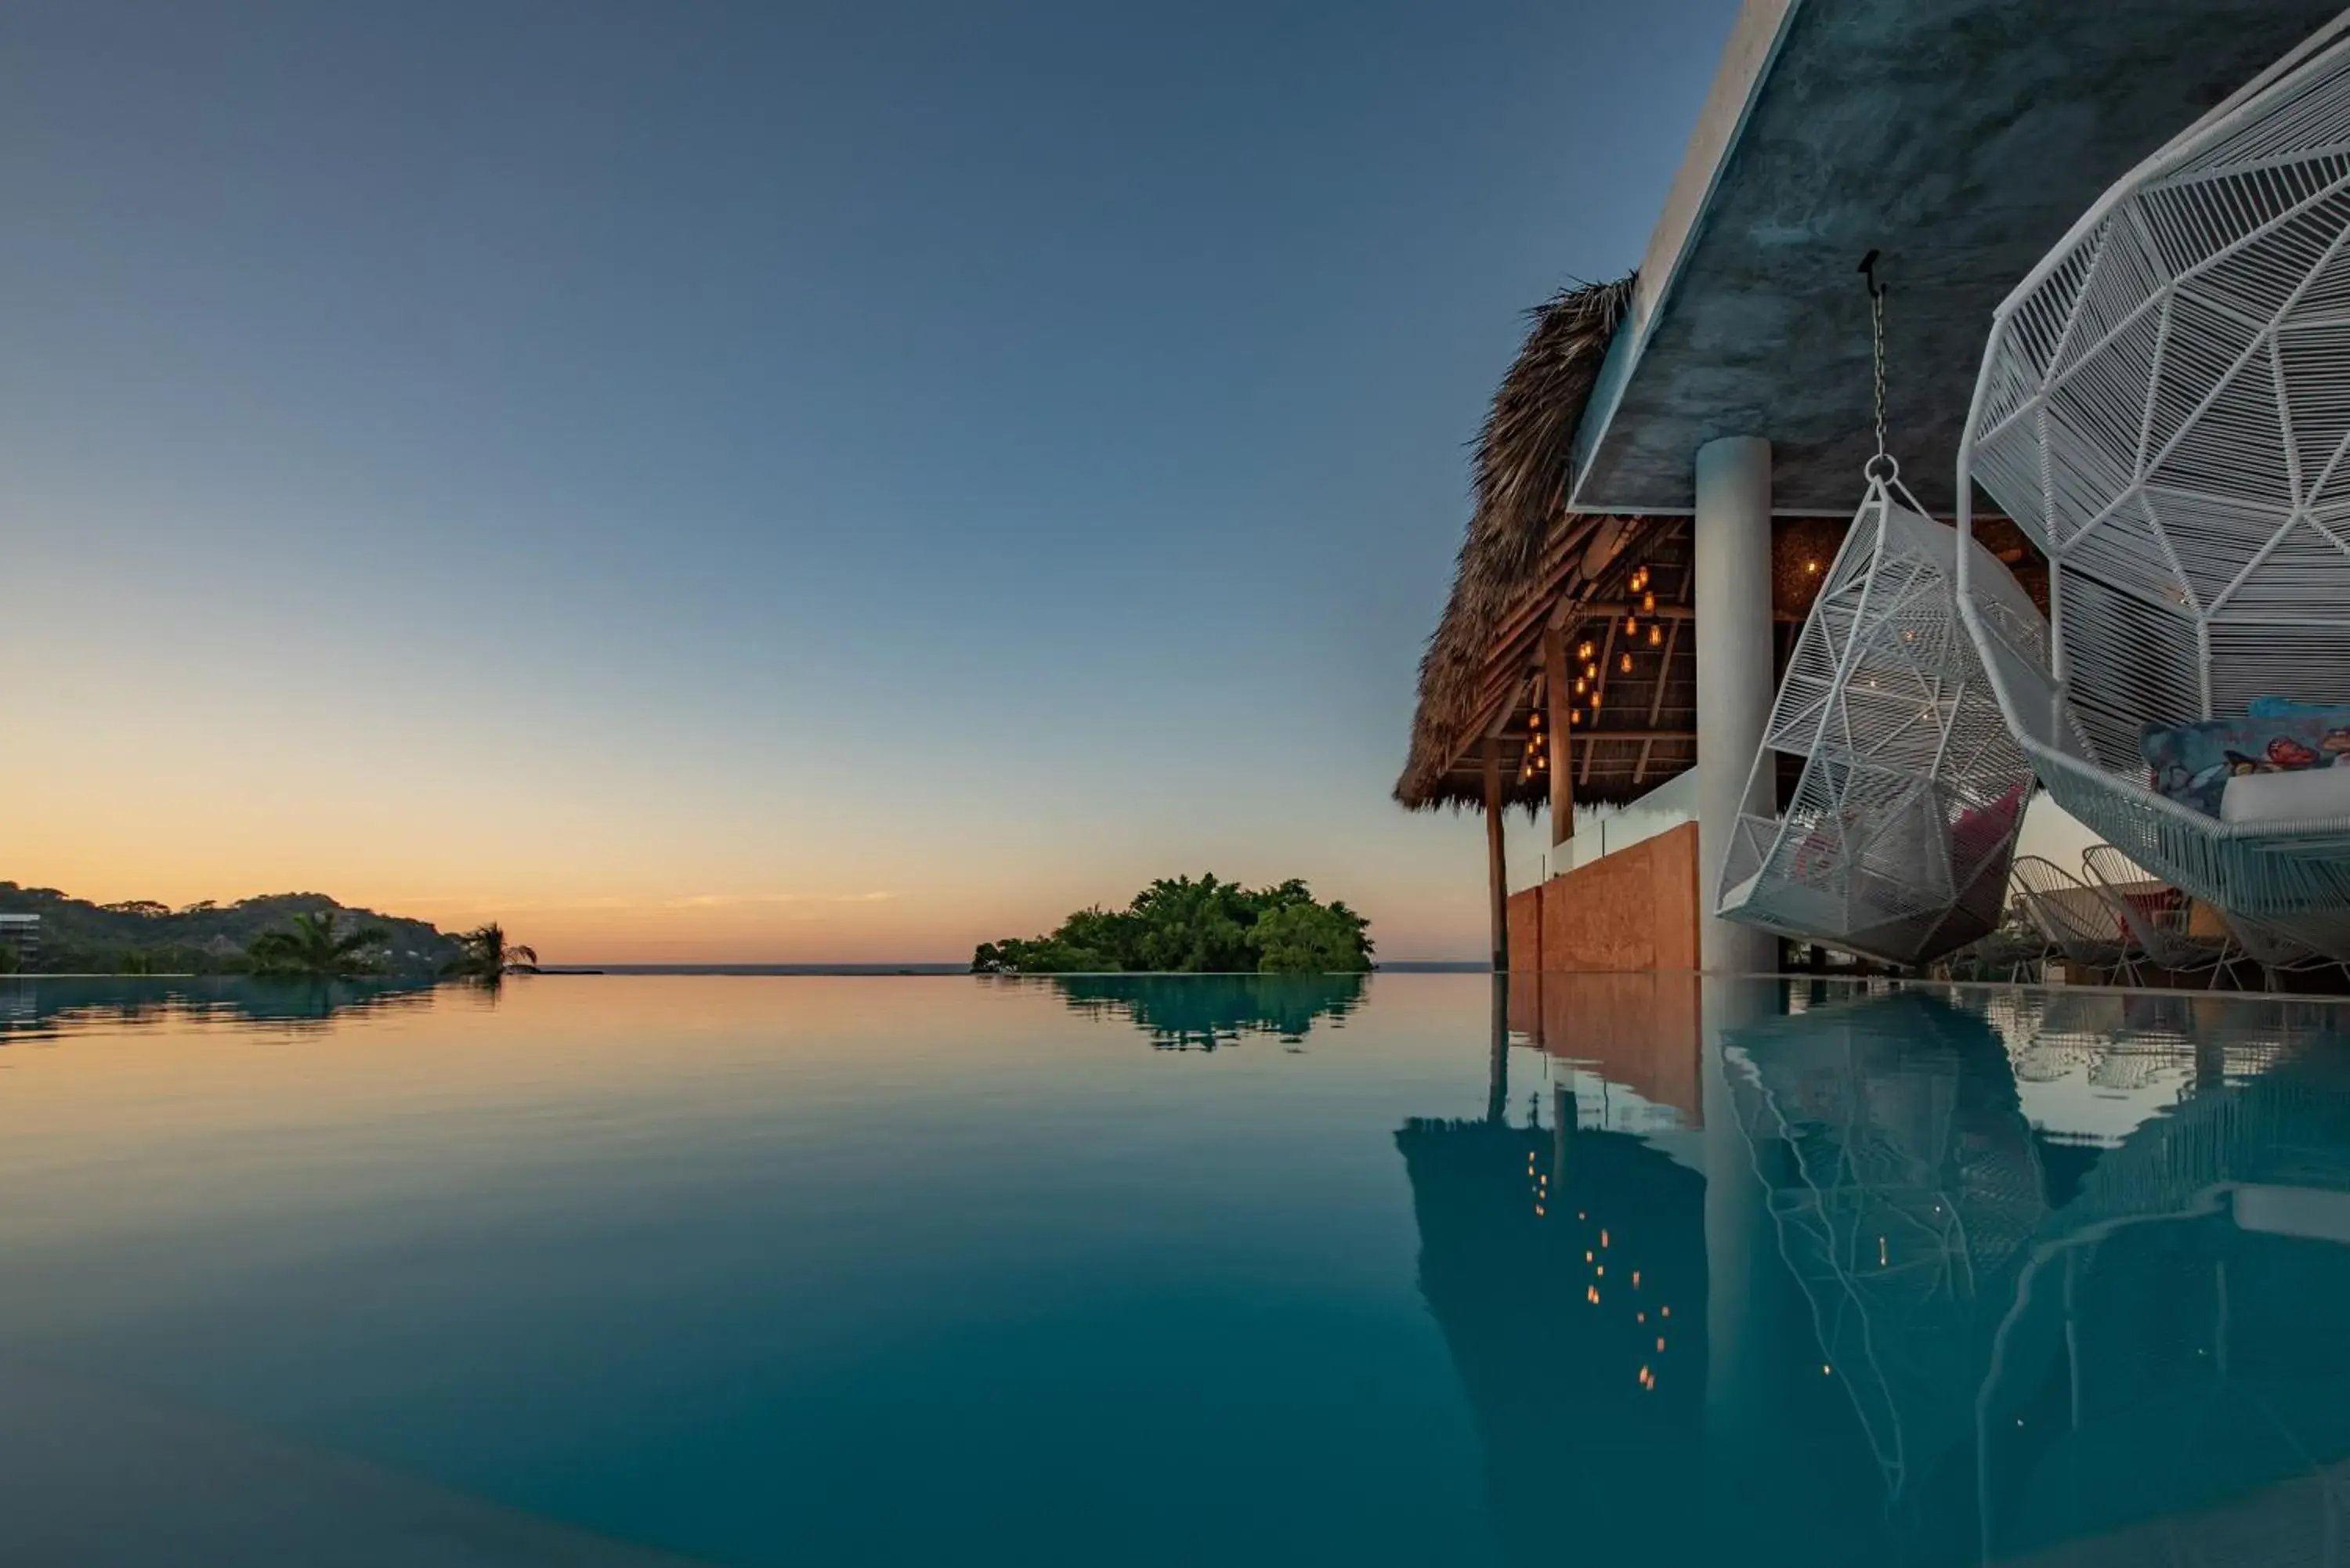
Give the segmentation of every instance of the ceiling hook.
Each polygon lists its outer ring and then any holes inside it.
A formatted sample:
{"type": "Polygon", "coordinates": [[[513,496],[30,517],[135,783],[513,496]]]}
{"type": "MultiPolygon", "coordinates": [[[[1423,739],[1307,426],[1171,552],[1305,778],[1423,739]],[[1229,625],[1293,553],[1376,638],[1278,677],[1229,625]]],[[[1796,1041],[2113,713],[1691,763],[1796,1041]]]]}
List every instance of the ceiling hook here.
{"type": "Polygon", "coordinates": [[[1865,275],[1866,290],[1872,299],[1883,297],[1887,286],[1876,277],[1876,266],[1880,255],[1879,249],[1871,248],[1862,259],[1856,270],[1865,275]]]}

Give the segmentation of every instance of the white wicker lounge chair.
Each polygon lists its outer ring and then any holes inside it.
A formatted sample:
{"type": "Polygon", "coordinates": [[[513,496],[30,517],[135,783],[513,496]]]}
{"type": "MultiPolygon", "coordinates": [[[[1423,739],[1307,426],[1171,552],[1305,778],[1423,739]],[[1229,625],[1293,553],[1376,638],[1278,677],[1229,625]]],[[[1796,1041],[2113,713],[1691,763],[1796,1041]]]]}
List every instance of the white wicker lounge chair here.
{"type": "Polygon", "coordinates": [[[2350,959],[2350,815],[2292,822],[2226,823],[2154,790],[2138,748],[2141,726],[2241,715],[2258,696],[2350,703],[2350,35],[2345,16],[2113,187],[1998,310],[1959,459],[1961,528],[1979,483],[2051,559],[2051,628],[2019,618],[1979,588],[1962,557],[1961,612],[1993,678],[2003,712],[2053,797],[2142,867],[2188,893],[2302,944],[2350,959]]]}
{"type": "Polygon", "coordinates": [[[2180,975],[2209,972],[2213,988],[2224,978],[2233,943],[2224,937],[2215,939],[2198,936],[2192,930],[2192,902],[2174,889],[2159,889],[2163,896],[2148,898],[2131,888],[2133,883],[2144,884],[2137,869],[2110,844],[2090,846],[2083,857],[2084,882],[2097,891],[2154,966],[2180,975]]]}
{"type": "MultiPolygon", "coordinates": [[[[1955,618],[1957,531],[1927,516],[1901,485],[1890,458],[1872,462],[1866,495],[1800,633],[1749,781],[1747,800],[1769,804],[1778,753],[1805,759],[1799,784],[1783,815],[1742,815],[1726,857],[1718,906],[1721,914],[1796,938],[1901,964],[1919,963],[1965,947],[1998,926],[2008,864],[2031,784],[2031,767],[2006,728],[1974,649],[1955,618]]],[[[2012,613],[2037,618],[2029,599],[1996,559],[1973,544],[1977,591],[2012,613]]]]}
{"type": "Polygon", "coordinates": [[[2071,965],[2110,975],[2121,983],[2138,984],[2140,950],[2126,928],[2096,891],[2055,864],[2039,857],[2022,857],[2013,861],[2013,880],[2030,917],[2071,965]]]}

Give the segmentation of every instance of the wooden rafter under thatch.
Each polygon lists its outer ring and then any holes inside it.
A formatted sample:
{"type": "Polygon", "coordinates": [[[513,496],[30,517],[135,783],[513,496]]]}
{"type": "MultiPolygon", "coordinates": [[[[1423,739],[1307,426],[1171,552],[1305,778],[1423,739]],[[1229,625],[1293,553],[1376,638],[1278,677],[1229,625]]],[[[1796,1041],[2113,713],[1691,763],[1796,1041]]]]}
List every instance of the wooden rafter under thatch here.
{"type": "Polygon", "coordinates": [[[1580,683],[1568,699],[1580,716],[1565,748],[1574,777],[1573,797],[1581,804],[1622,804],[1694,765],[1695,680],[1690,538],[1687,518],[1622,519],[1613,539],[1594,538],[1586,518],[1566,535],[1600,545],[1607,557],[1590,576],[1565,585],[1557,570],[1540,576],[1532,613],[1511,614],[1495,632],[1478,678],[1471,709],[1481,717],[1459,753],[1439,770],[1418,807],[1482,805],[1482,741],[1490,734],[1500,748],[1503,800],[1536,812],[1552,795],[1534,737],[1548,705],[1542,666],[1544,632],[1555,620],[1566,644],[1568,677],[1580,683]],[[1644,566],[1655,609],[1628,587],[1633,572],[1644,566]]]}
{"type": "Polygon", "coordinates": [[[1563,596],[1594,599],[1607,571],[1650,525],[1650,520],[1578,515],[1565,511],[1577,426],[1631,293],[1633,277],[1564,290],[1535,310],[1523,347],[1498,390],[1481,433],[1474,466],[1475,507],[1459,558],[1453,592],[1423,659],[1410,753],[1394,793],[1406,806],[1419,810],[1448,804],[1482,804],[1482,792],[1461,770],[1476,766],[1471,753],[1505,709],[1517,703],[1523,666],[1504,671],[1494,690],[1496,657],[1518,643],[1533,646],[1563,596]]]}

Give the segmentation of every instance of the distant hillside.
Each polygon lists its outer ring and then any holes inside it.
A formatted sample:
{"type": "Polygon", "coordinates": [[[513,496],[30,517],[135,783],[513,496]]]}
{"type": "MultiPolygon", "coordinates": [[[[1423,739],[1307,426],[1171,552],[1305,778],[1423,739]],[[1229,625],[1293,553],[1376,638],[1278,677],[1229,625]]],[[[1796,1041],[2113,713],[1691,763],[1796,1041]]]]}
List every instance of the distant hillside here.
{"type": "Polygon", "coordinates": [[[459,952],[456,942],[430,923],[345,906],[320,893],[301,892],[260,896],[224,905],[204,902],[176,909],[146,899],[100,906],[50,888],[27,888],[0,880],[0,914],[28,913],[41,916],[41,946],[34,969],[42,972],[231,972],[240,968],[245,946],[265,930],[287,927],[295,914],[335,910],[346,930],[372,926],[387,931],[387,961],[395,974],[432,975],[459,952]]]}

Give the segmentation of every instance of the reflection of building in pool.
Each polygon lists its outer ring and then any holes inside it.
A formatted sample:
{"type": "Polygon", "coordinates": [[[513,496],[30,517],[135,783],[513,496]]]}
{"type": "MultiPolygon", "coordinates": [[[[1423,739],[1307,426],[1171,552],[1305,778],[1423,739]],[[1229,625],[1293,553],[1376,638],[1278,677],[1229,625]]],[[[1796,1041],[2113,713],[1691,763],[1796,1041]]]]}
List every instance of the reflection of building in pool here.
{"type": "MultiPolygon", "coordinates": [[[[1149,1034],[1155,1048],[1211,1051],[1252,1034],[1271,1034],[1294,1046],[1321,1020],[1336,1029],[1363,1001],[1367,978],[1359,973],[1308,975],[1228,974],[1172,976],[1126,974],[1052,976],[1049,981],[1072,1009],[1093,1017],[1122,1017],[1149,1034]]],[[[999,985],[1035,982],[1003,979],[999,985]]]]}
{"type": "Polygon", "coordinates": [[[2319,1562],[2350,1566],[2350,1530],[2338,1529],[2350,1463],[2350,1339],[2337,1321],[2350,1293],[2350,1049],[2303,1001],[1981,996],[1962,1006],[1918,992],[1706,981],[1686,1023],[1648,976],[1630,987],[1554,975],[1503,992],[1485,1118],[1410,1121],[1396,1136],[1413,1188],[1422,1291],[1447,1342],[1476,1425],[1506,1562],[1638,1562],[1795,1560],[1826,1565],[2319,1562]],[[1667,1109],[1679,1054],[1703,1033],[1698,1124],[1667,1109]],[[1619,1318],[1635,1269],[1673,1316],[1619,1318]],[[1608,1095],[1637,1103],[1629,1117],[1597,1109],[1608,1095]],[[1646,1331],[1670,1321],[1660,1365],[1646,1331]],[[1544,1054],[1510,1050],[1508,1023],[1544,1054]],[[2258,1551],[2212,1522],[2260,1532],[2258,1551]]]}
{"type": "MultiPolygon", "coordinates": [[[[2254,1008],[2235,1014],[2232,1044],[2182,1033],[2165,1017],[2141,1040],[2117,1014],[2095,1036],[2100,1052],[2186,1058],[2190,1091],[2105,1147],[2027,1127],[2004,1045],[1981,1018],[1918,997],[1897,995],[1742,1030],[1730,1044],[1742,1122],[1777,1135],[1755,1144],[1782,1254],[1812,1305],[1824,1355],[1878,1458],[1895,1532],[1914,1561],[1972,1562],[2090,1536],[2118,1542],[2134,1522],[2271,1488],[2264,1526],[2323,1546],[2333,1521],[2324,1488],[2292,1487],[2350,1455],[2350,1345],[2334,1321],[2350,1282],[2350,1073],[2337,1049],[2281,1058],[2254,1008]]],[[[2334,1561],[2263,1552],[2257,1561],[2334,1561]]]]}
{"type": "MultiPolygon", "coordinates": [[[[1757,1536],[1753,1510],[1766,1502],[1792,1518],[1869,1487],[1874,1474],[1843,1404],[1819,1378],[1798,1293],[1758,1256],[1754,1204],[1718,1206],[1704,1174],[1723,1139],[1751,1186],[1741,1135],[1727,1118],[1708,1128],[1711,1088],[1700,1089],[1698,989],[1683,976],[1523,976],[1498,994],[1486,1117],[1479,1122],[1415,1118],[1396,1136],[1411,1180],[1420,1242],[1419,1284],[1451,1352],[1477,1430],[1506,1563],[1743,1561],[1757,1536]],[[1747,1325],[1725,1365],[1709,1320],[1726,1314],[1747,1325]],[[1544,1085],[1513,1095],[1507,1079],[1513,1055],[1544,1085]],[[1509,1023],[1544,1054],[1511,1052],[1509,1023]],[[1517,1105],[1528,1106],[1523,1127],[1507,1121],[1517,1105]]],[[[1863,1524],[1806,1546],[1806,1568],[1872,1567],[1884,1560],[1878,1533],[1863,1524]]]]}
{"type": "Polygon", "coordinates": [[[0,968],[17,972],[28,972],[36,969],[40,951],[41,917],[36,913],[0,913],[0,968]]]}
{"type": "Polygon", "coordinates": [[[1554,1125],[1412,1119],[1395,1137],[1410,1178],[1420,1241],[1419,1285],[1443,1332],[1479,1430],[1494,1512],[1509,1563],[1555,1562],[1568,1541],[1580,1562],[1673,1561],[1673,1546],[1695,1522],[1688,1505],[1699,1453],[1705,1381],[1703,1178],[1634,1136],[1578,1129],[1571,1096],[1561,1095],[1554,1125]]]}
{"type": "Polygon", "coordinates": [[[1700,1086],[1700,981],[1693,972],[1513,972],[1508,979],[1508,1026],[1551,1057],[1586,1064],[1604,1082],[1628,1087],[1652,1105],[1669,1107],[1685,1127],[1696,1127],[1702,1120],[1700,1086]]]}

